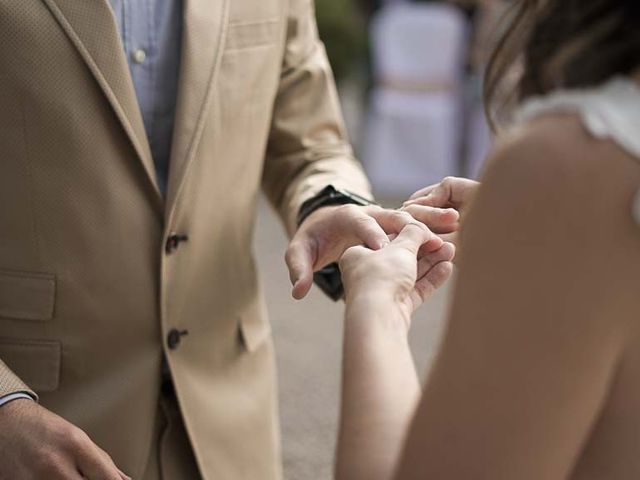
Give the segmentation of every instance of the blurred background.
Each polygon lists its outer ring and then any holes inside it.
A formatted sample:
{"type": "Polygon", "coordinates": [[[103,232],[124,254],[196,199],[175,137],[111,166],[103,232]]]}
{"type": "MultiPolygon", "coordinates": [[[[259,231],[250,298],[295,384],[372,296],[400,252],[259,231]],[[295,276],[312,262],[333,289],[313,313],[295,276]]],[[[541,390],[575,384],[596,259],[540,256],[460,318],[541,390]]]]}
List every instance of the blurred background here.
{"type": "MultiPolygon", "coordinates": [[[[357,155],[371,179],[377,200],[386,206],[396,207],[413,192],[448,175],[478,176],[492,141],[484,116],[482,97],[482,76],[486,63],[503,24],[502,19],[509,4],[508,0],[450,0],[446,1],[376,0],[315,0],[319,30],[334,70],[350,137],[357,155]]],[[[283,455],[286,480],[331,480],[339,404],[343,304],[332,302],[315,289],[303,302],[292,301],[287,273],[283,258],[287,240],[277,219],[263,200],[258,223],[255,247],[273,329],[279,373],[283,455]]],[[[444,326],[450,287],[446,286],[417,314],[412,328],[411,343],[418,368],[424,378],[437,348],[444,326]]]]}
{"type": "Polygon", "coordinates": [[[484,118],[482,99],[482,80],[484,69],[503,24],[502,20],[509,4],[507,0],[315,0],[319,29],[335,73],[352,142],[379,195],[403,198],[425,185],[436,182],[448,175],[478,176],[491,143],[491,135],[484,118]]]}

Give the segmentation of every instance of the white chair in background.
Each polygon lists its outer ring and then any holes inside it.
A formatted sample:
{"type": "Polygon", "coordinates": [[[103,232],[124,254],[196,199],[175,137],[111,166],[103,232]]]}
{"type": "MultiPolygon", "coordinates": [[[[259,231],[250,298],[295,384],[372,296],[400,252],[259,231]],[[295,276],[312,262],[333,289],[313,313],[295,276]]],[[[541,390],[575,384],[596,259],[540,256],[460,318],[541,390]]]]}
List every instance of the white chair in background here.
{"type": "Polygon", "coordinates": [[[375,83],[371,96],[363,148],[363,163],[378,194],[403,197],[419,188],[459,172],[460,149],[463,131],[461,93],[467,44],[468,25],[465,17],[458,9],[445,3],[400,3],[381,9],[371,23],[371,36],[375,83]]]}

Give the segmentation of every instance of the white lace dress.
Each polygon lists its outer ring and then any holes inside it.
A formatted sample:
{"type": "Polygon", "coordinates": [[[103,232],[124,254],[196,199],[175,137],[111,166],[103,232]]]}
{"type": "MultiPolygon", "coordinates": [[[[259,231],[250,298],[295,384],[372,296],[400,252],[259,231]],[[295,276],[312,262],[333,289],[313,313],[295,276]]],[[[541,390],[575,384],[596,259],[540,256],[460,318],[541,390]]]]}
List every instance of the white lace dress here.
{"type": "MultiPolygon", "coordinates": [[[[607,139],[613,141],[635,158],[640,166],[640,87],[629,78],[617,77],[597,88],[581,90],[559,91],[543,97],[534,98],[524,103],[518,112],[516,118],[517,124],[539,116],[556,112],[573,112],[578,114],[588,132],[596,138],[607,139]]],[[[640,226],[640,189],[630,210],[636,221],[640,226]]]]}

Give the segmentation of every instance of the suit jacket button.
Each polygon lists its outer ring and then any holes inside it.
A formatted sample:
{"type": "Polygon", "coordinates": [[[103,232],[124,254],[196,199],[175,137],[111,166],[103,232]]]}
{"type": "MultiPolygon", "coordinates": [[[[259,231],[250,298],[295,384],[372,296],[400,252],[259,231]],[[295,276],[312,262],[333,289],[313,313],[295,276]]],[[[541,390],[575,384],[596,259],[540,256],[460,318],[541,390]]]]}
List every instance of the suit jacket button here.
{"type": "Polygon", "coordinates": [[[180,331],[176,329],[169,330],[167,337],[167,345],[170,350],[176,350],[180,344],[182,336],[188,335],[188,331],[184,330],[180,331]]]}
{"type": "Polygon", "coordinates": [[[166,241],[165,247],[165,251],[168,255],[174,252],[178,249],[180,243],[188,241],[188,236],[183,234],[179,234],[172,232],[168,237],[166,241]]]}

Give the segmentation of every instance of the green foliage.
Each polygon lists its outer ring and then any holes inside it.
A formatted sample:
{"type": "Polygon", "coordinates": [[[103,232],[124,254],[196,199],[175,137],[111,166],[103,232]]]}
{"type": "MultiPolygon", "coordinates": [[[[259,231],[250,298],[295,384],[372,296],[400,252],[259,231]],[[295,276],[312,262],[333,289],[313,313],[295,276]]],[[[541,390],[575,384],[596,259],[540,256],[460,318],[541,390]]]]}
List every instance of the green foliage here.
{"type": "Polygon", "coordinates": [[[364,20],[352,0],[315,0],[316,6],[316,13],[320,35],[326,47],[328,56],[334,71],[335,76],[338,82],[348,75],[355,66],[364,60],[366,53],[366,28],[364,20]]]}

